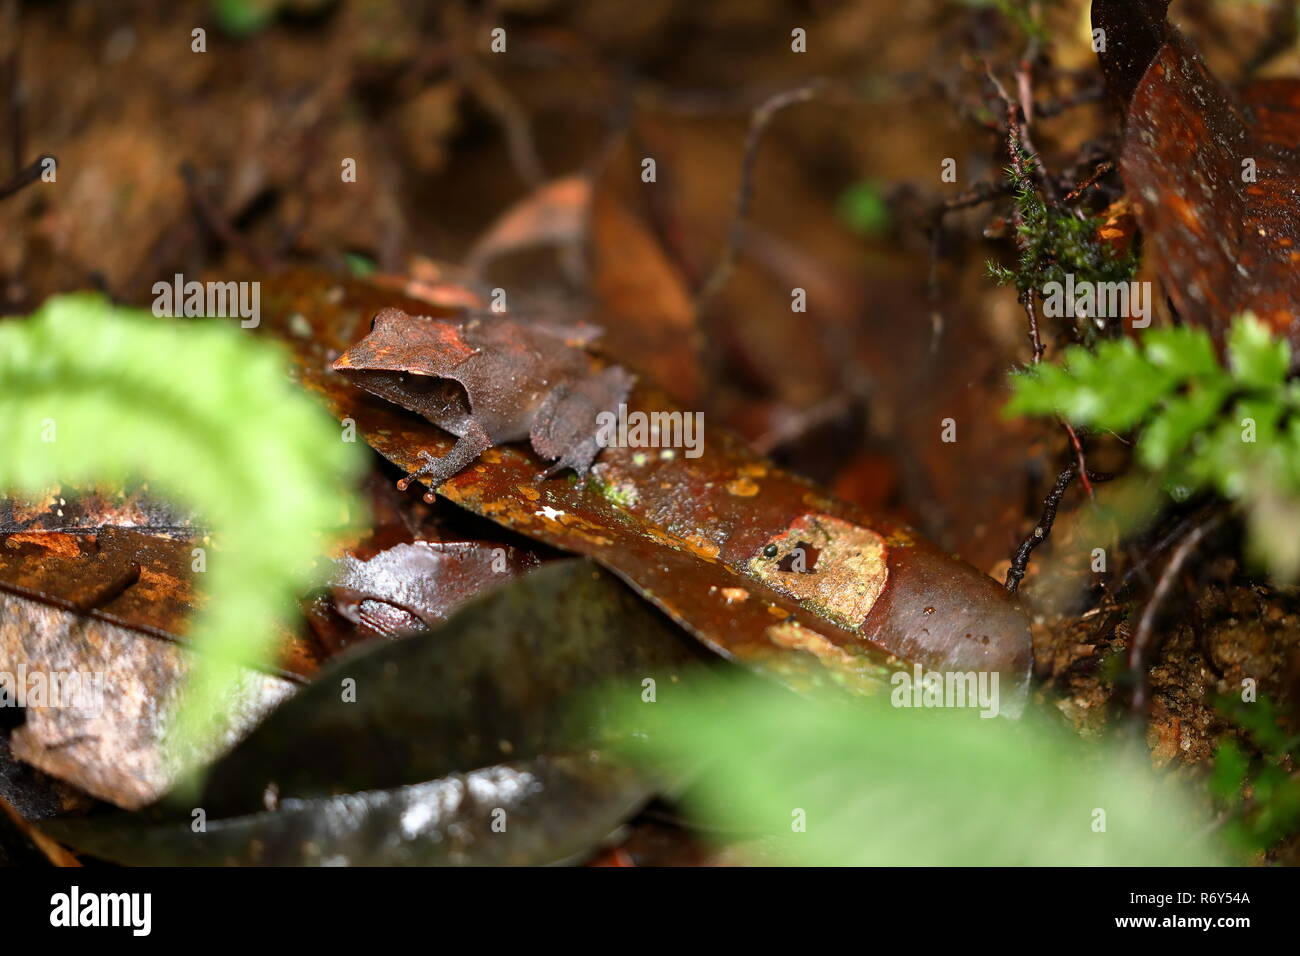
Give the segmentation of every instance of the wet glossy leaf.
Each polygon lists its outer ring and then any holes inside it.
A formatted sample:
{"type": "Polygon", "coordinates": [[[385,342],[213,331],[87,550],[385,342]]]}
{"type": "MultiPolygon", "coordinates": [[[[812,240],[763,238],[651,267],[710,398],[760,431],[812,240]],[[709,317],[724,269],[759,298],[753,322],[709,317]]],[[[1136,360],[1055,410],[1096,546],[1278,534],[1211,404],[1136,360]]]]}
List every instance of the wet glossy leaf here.
{"type": "MultiPolygon", "coordinates": [[[[192,616],[202,602],[194,586],[193,568],[198,560],[205,562],[212,543],[200,532],[152,510],[143,512],[154,520],[145,525],[153,534],[100,522],[143,517],[124,501],[105,501],[96,495],[72,497],[55,493],[54,502],[76,503],[64,519],[13,501],[5,503],[11,512],[24,518],[9,525],[16,530],[0,532],[0,589],[138,632],[142,639],[159,639],[185,643],[192,616]]],[[[282,627],[277,638],[276,665],[292,675],[309,676],[319,665],[320,656],[314,647],[282,627]]]]}
{"type": "Polygon", "coordinates": [[[503,584],[539,565],[535,555],[511,547],[483,542],[416,542],[396,545],[365,560],[347,555],[337,561],[330,582],[335,609],[345,618],[365,631],[384,636],[405,636],[441,623],[466,601],[484,591],[503,584]]]}
{"type": "Polygon", "coordinates": [[[659,695],[667,694],[683,667],[702,658],[695,645],[650,607],[588,561],[555,562],[469,604],[438,630],[385,643],[366,644],[329,665],[310,686],[269,716],[241,746],[213,768],[200,804],[214,815],[246,813],[260,808],[268,787],[283,800],[414,784],[511,760],[570,750],[598,739],[598,713],[575,724],[568,719],[575,695],[613,681],[639,701],[645,679],[653,679],[659,695]]]}
{"type": "Polygon", "coordinates": [[[586,752],[505,763],[412,786],[316,798],[283,800],[276,810],[209,822],[207,831],[195,833],[190,822],[155,823],[138,814],[64,821],[43,821],[40,830],[88,855],[129,865],[414,866],[463,865],[533,865],[568,862],[590,852],[651,796],[652,788],[645,775],[600,755],[586,752]]]}
{"type": "MultiPolygon", "coordinates": [[[[1023,694],[1031,659],[1026,619],[996,582],[941,551],[898,523],[875,519],[767,463],[722,429],[707,425],[700,457],[688,457],[684,448],[606,448],[585,488],[566,478],[535,481],[544,465],[519,442],[491,449],[474,465],[437,487],[442,497],[552,546],[589,555],[622,577],[715,651],[803,687],[824,682],[866,690],[879,688],[893,666],[891,655],[940,669],[997,670],[1003,674],[1006,713],[1023,694]],[[823,555],[810,573],[782,571],[777,565],[803,541],[823,555]]],[[[353,420],[372,447],[400,467],[414,471],[422,449],[441,456],[452,447],[449,434],[392,404],[367,395],[328,368],[338,354],[366,334],[372,317],[385,306],[437,315],[437,309],[355,281],[334,281],[317,274],[293,273],[263,282],[263,329],[288,337],[296,347],[302,384],[322,395],[340,418],[353,420]]],[[[630,396],[629,411],[684,414],[660,392],[643,385],[630,396]]]]}
{"type": "Polygon", "coordinates": [[[657,789],[650,774],[634,772],[592,749],[606,741],[609,706],[653,706],[673,698],[687,669],[705,659],[694,643],[617,581],[585,560],[557,561],[472,603],[435,632],[362,647],[335,662],[293,700],[271,714],[239,749],[215,766],[197,802],[209,819],[206,833],[192,832],[191,807],[161,805],[142,815],[60,822],[48,831],[86,852],[121,862],[157,864],[187,860],[205,863],[541,863],[562,861],[593,848],[657,789]],[[575,706],[601,689],[615,702],[601,709],[575,706]]]}
{"type": "Polygon", "coordinates": [[[608,172],[597,182],[590,216],[589,243],[596,322],[606,329],[600,348],[620,361],[634,363],[677,400],[688,403],[697,400],[702,391],[695,309],[685,276],[664,250],[644,216],[640,215],[625,192],[620,192],[613,172],[608,172]]]}

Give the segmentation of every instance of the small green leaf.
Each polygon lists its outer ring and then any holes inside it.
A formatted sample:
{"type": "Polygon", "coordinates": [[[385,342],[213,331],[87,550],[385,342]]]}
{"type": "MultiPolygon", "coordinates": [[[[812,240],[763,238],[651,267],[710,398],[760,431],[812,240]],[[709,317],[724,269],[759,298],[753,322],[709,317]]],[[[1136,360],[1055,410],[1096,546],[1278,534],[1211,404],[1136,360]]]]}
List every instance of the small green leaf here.
{"type": "Polygon", "coordinates": [[[231,36],[243,38],[262,30],[274,17],[276,12],[276,0],[210,0],[209,5],[213,16],[221,30],[231,36]]]}
{"type": "Polygon", "coordinates": [[[1240,702],[1232,712],[1232,717],[1247,730],[1258,744],[1272,754],[1279,755],[1285,753],[1288,742],[1286,734],[1278,725],[1278,712],[1270,697],[1261,697],[1253,703],[1240,702]]]}
{"type": "Polygon", "coordinates": [[[886,233],[890,227],[890,212],[879,183],[867,180],[856,184],[841,195],[838,204],[839,215],[849,227],[858,232],[869,237],[877,237],[886,233]]]}
{"type": "Polygon", "coordinates": [[[350,273],[356,278],[365,278],[374,274],[378,269],[373,259],[359,253],[351,252],[345,252],[344,258],[350,273]]]}
{"type": "Polygon", "coordinates": [[[1255,388],[1266,388],[1282,385],[1290,365],[1290,346],[1284,339],[1274,339],[1266,326],[1249,312],[1239,318],[1231,328],[1228,338],[1228,351],[1234,376],[1241,384],[1255,388]]]}
{"type": "Polygon", "coordinates": [[[1177,376],[1185,378],[1191,377],[1211,379],[1224,377],[1223,371],[1208,335],[1202,330],[1189,327],[1173,327],[1152,330],[1146,334],[1143,344],[1147,356],[1156,367],[1167,370],[1177,376]]]}
{"type": "Polygon", "coordinates": [[[1225,396],[1226,388],[1221,386],[1198,389],[1186,395],[1173,398],[1153,418],[1142,434],[1138,449],[1139,458],[1147,468],[1158,471],[1170,466],[1197,433],[1203,430],[1215,420],[1225,396]]]}
{"type": "Polygon", "coordinates": [[[1211,489],[1242,507],[1249,520],[1248,548],[1252,556],[1262,556],[1269,572],[1286,581],[1300,574],[1300,383],[1288,381],[1291,349],[1286,341],[1273,339],[1267,327],[1249,314],[1236,319],[1227,335],[1231,370],[1220,364],[1207,332],[1195,328],[1152,329],[1138,343],[1128,338],[1102,342],[1091,351],[1078,346],[1067,349],[1063,361],[1013,375],[1007,414],[1058,415],[1073,423],[1118,432],[1138,432],[1137,460],[1181,502],[1195,492],[1211,489]]]}
{"type": "Polygon", "coordinates": [[[1240,804],[1242,797],[1241,791],[1246,779],[1249,763],[1244,753],[1235,741],[1229,739],[1222,742],[1216,752],[1212,774],[1209,781],[1210,792],[1221,802],[1230,805],[1240,804]]]}

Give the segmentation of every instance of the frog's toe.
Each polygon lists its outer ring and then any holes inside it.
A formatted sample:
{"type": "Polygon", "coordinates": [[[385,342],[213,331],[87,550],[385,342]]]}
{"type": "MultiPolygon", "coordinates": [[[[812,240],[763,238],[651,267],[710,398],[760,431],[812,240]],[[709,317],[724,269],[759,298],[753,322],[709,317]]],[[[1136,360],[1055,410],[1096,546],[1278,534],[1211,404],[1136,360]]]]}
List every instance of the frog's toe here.
{"type": "Polygon", "coordinates": [[[441,460],[424,449],[416,453],[418,458],[425,463],[396,483],[398,490],[403,491],[407,490],[412,482],[423,475],[431,473],[436,470],[441,460]]]}
{"type": "Polygon", "coordinates": [[[548,479],[554,476],[568,466],[567,462],[561,457],[534,477],[534,482],[539,483],[548,479]]]}

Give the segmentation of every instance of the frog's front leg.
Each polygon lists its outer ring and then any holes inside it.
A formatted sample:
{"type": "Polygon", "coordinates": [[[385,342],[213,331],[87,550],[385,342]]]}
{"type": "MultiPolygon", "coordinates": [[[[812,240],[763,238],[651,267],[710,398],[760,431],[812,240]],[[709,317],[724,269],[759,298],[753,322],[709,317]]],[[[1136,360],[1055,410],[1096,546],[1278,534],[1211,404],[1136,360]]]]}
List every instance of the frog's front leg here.
{"type": "Polygon", "coordinates": [[[431,505],[435,499],[433,488],[457,474],[476,460],[483,452],[492,447],[493,442],[487,432],[479,425],[471,420],[464,435],[457,440],[451,451],[441,457],[436,457],[427,451],[420,451],[417,456],[425,462],[422,466],[397,482],[397,489],[405,491],[414,479],[428,477],[430,488],[423,497],[431,505]]]}

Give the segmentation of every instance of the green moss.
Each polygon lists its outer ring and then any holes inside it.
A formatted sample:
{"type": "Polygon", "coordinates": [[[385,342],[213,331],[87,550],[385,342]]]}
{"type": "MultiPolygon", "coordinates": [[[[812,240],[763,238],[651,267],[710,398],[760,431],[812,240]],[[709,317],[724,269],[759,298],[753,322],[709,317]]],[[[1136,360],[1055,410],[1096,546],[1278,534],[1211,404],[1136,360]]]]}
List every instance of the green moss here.
{"type": "Polygon", "coordinates": [[[629,509],[635,506],[639,500],[639,495],[635,486],[629,482],[613,483],[607,482],[597,476],[592,476],[588,483],[603,497],[618,507],[624,509],[629,509]]]}
{"type": "MultiPolygon", "coordinates": [[[[1068,211],[1050,206],[1044,202],[1035,185],[1028,177],[1033,168],[1032,160],[1022,152],[1020,158],[1027,175],[1021,176],[1013,165],[1005,172],[1014,187],[1014,197],[1019,219],[1017,230],[1018,261],[1012,269],[990,261],[987,268],[989,276],[1001,285],[1012,285],[1023,295],[1038,293],[1051,282],[1065,284],[1067,275],[1073,275],[1076,282],[1108,283],[1130,281],[1138,269],[1138,256],[1134,250],[1121,255],[1099,237],[1100,223],[1096,217],[1079,217],[1068,211]]],[[[1089,326],[1081,330],[1086,338],[1090,338],[1094,330],[1089,326]]]]}

